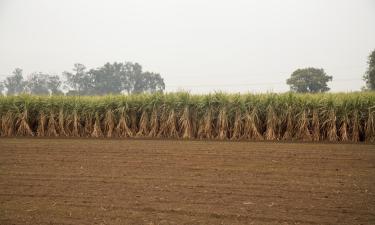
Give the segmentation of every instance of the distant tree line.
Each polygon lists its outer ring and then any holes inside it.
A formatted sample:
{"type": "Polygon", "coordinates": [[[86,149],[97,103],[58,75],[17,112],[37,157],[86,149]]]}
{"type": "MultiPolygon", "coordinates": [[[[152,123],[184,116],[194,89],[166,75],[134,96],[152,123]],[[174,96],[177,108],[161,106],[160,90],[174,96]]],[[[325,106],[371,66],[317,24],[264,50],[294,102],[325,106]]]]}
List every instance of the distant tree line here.
{"type": "MultiPolygon", "coordinates": [[[[164,81],[160,74],[149,72],[143,72],[141,64],[128,62],[122,63],[114,62],[113,64],[107,63],[101,67],[88,70],[83,64],[75,63],[71,72],[63,71],[64,82],[56,75],[52,75],[44,73],[33,73],[25,80],[22,73],[22,69],[16,68],[10,76],[6,77],[5,81],[0,82],[0,94],[6,90],[7,95],[16,95],[22,93],[26,93],[38,95],[60,95],[64,94],[62,90],[63,83],[68,90],[66,95],[95,95],[116,94],[125,93],[129,94],[140,93],[148,93],[163,92],[165,88],[164,81]]],[[[298,69],[293,72],[286,82],[289,85],[292,92],[305,93],[322,93],[330,90],[327,83],[333,80],[332,76],[327,75],[323,69],[310,67],[308,68],[298,69]]],[[[363,88],[364,91],[371,91],[375,90],[375,50],[373,50],[368,57],[368,68],[363,78],[366,84],[363,88]]]]}
{"type": "Polygon", "coordinates": [[[30,74],[25,80],[22,69],[16,68],[10,76],[6,77],[4,81],[0,82],[0,94],[6,90],[6,95],[17,95],[23,93],[38,95],[64,95],[63,88],[67,91],[65,95],[95,95],[116,94],[125,93],[129,94],[138,93],[148,93],[163,92],[165,88],[165,84],[163,79],[158,73],[148,72],[143,72],[141,64],[129,62],[121,63],[114,62],[113,64],[107,63],[101,67],[88,70],[83,64],[75,63],[71,73],[67,71],[63,72],[63,79],[58,76],[39,72],[30,74]]]}

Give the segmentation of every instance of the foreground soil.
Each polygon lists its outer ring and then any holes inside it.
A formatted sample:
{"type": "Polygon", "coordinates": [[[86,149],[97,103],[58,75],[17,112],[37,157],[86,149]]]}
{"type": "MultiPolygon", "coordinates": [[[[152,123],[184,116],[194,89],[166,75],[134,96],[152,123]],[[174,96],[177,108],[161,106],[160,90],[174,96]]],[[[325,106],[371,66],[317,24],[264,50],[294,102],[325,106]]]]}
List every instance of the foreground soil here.
{"type": "Polygon", "coordinates": [[[360,144],[317,144],[253,142],[225,142],[150,140],[44,139],[2,139],[0,141],[0,224],[375,224],[375,146],[360,144]]]}

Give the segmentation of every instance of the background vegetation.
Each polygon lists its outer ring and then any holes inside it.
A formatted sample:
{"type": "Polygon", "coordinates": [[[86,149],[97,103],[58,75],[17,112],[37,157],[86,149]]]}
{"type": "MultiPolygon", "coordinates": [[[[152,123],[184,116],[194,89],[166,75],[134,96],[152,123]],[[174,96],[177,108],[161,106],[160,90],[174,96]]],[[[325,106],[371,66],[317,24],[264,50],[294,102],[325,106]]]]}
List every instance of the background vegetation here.
{"type": "Polygon", "coordinates": [[[24,93],[35,95],[64,95],[63,90],[67,91],[66,95],[95,95],[116,94],[125,93],[129,94],[136,93],[149,93],[162,92],[165,88],[164,81],[160,74],[149,72],[144,72],[141,65],[137,63],[133,63],[129,62],[121,63],[114,62],[113,64],[107,63],[101,67],[88,70],[83,64],[75,64],[72,72],[63,71],[64,83],[59,76],[40,72],[32,73],[25,79],[20,68],[16,68],[11,75],[6,78],[4,82],[0,82],[0,95],[6,87],[6,95],[16,95],[24,93]]]}

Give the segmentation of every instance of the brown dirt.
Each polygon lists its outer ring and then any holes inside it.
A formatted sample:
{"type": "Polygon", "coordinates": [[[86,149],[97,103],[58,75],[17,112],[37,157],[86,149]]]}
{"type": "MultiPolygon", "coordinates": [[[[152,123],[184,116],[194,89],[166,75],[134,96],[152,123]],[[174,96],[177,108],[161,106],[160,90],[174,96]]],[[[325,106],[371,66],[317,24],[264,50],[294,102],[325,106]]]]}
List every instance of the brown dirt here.
{"type": "Polygon", "coordinates": [[[0,143],[0,224],[375,224],[375,146],[362,144],[273,143],[269,142],[229,142],[150,140],[60,139],[33,139],[1,138],[0,143]]]}

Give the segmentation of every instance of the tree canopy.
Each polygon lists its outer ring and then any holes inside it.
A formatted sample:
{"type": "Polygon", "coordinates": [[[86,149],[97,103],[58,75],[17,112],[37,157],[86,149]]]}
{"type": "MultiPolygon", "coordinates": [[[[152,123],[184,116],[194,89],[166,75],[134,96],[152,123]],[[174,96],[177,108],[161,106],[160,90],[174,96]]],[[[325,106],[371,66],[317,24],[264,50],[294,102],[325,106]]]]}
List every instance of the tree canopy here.
{"type": "Polygon", "coordinates": [[[141,64],[128,62],[122,63],[113,62],[113,64],[107,63],[101,67],[86,71],[84,66],[76,63],[73,69],[73,73],[69,72],[64,72],[69,88],[71,89],[70,94],[89,95],[119,94],[124,92],[129,94],[132,93],[141,93],[148,92],[146,93],[162,92],[165,88],[164,81],[160,74],[148,72],[143,72],[141,64]]]}
{"type": "Polygon", "coordinates": [[[40,72],[38,73],[34,73],[29,77],[25,83],[25,92],[28,93],[36,95],[50,95],[48,94],[56,95],[63,94],[63,93],[60,89],[60,87],[62,83],[57,75],[53,75],[45,74],[40,72]]]}
{"type": "Polygon", "coordinates": [[[364,80],[366,83],[366,88],[370,90],[375,90],[375,50],[373,50],[370,54],[368,58],[368,68],[364,76],[364,80]]]}
{"type": "Polygon", "coordinates": [[[15,95],[23,92],[24,90],[25,84],[26,84],[23,78],[22,71],[22,69],[18,68],[16,68],[13,72],[11,76],[7,77],[4,83],[5,88],[6,87],[8,96],[9,95],[15,95]]]}
{"type": "Polygon", "coordinates": [[[310,67],[311,68],[298,69],[292,73],[290,78],[288,80],[287,78],[287,83],[290,87],[291,91],[302,93],[312,93],[325,92],[330,90],[330,89],[327,84],[327,82],[332,81],[332,76],[328,76],[324,71],[323,69],[319,69],[310,67]]]}
{"type": "Polygon", "coordinates": [[[64,81],[61,80],[59,76],[40,72],[32,73],[24,80],[22,69],[16,68],[11,75],[6,78],[4,82],[0,82],[0,95],[5,88],[7,95],[16,95],[22,93],[28,93],[38,95],[56,95],[63,94],[62,87],[63,82],[68,90],[67,95],[103,95],[107,94],[134,93],[151,93],[164,91],[165,87],[164,81],[160,74],[151,72],[143,72],[141,64],[129,62],[121,63],[114,62],[105,64],[101,67],[90,69],[88,70],[83,64],[75,63],[71,72],[63,72],[64,81]]]}
{"type": "Polygon", "coordinates": [[[5,87],[4,86],[3,82],[0,82],[0,95],[2,95],[5,87]]]}
{"type": "Polygon", "coordinates": [[[88,94],[86,93],[89,88],[90,81],[86,71],[86,67],[82,64],[76,63],[73,68],[73,72],[66,72],[68,71],[63,72],[63,75],[66,79],[66,84],[74,90],[72,91],[80,95],[81,94],[88,94]]]}

